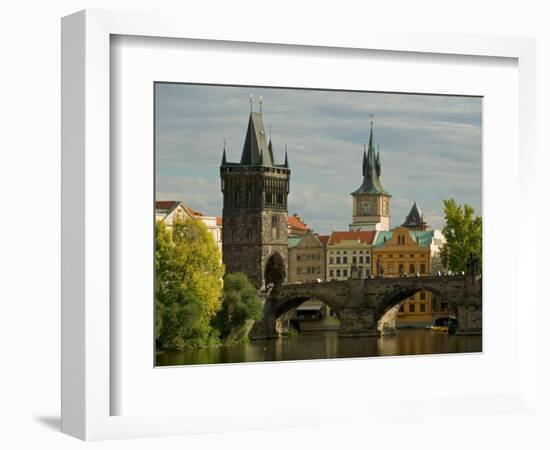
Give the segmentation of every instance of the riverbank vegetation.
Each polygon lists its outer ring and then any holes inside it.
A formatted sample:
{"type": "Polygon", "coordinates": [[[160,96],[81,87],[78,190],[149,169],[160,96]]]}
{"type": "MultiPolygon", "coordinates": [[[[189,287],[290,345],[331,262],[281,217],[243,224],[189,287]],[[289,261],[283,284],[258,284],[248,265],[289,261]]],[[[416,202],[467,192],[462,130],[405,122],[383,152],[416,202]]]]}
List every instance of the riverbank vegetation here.
{"type": "Polygon", "coordinates": [[[244,274],[230,274],[223,279],[224,269],[218,248],[211,235],[202,222],[190,219],[175,221],[171,230],[162,222],[156,223],[155,276],[155,334],[157,350],[180,350],[186,348],[199,348],[245,341],[252,322],[261,316],[262,306],[256,290],[244,274]]]}
{"type": "Polygon", "coordinates": [[[468,270],[468,264],[471,258],[475,258],[478,262],[477,270],[481,272],[482,252],[482,218],[475,215],[474,208],[468,204],[460,205],[453,199],[444,200],[444,211],[446,223],[442,231],[446,241],[442,248],[441,255],[443,265],[449,270],[453,272],[460,272],[468,270]]]}

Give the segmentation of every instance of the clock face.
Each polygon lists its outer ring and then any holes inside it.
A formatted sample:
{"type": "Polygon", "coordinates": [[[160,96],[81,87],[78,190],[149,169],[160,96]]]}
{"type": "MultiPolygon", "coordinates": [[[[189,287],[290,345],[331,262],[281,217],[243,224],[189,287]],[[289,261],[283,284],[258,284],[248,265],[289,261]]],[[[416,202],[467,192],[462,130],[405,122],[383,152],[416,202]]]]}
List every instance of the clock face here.
{"type": "Polygon", "coordinates": [[[364,214],[371,214],[374,210],[374,204],[370,201],[366,201],[362,203],[362,209],[364,214]]]}

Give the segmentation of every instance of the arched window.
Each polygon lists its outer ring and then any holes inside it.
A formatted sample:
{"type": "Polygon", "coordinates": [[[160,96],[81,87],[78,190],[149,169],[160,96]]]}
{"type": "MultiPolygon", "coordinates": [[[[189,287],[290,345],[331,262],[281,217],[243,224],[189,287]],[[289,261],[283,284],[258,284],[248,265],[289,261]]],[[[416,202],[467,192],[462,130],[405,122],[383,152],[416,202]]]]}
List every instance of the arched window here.
{"type": "Polygon", "coordinates": [[[399,274],[404,274],[404,268],[403,264],[399,264],[399,274]]]}
{"type": "Polygon", "coordinates": [[[410,264],[409,267],[409,273],[411,274],[415,273],[415,268],[414,264],[410,264]]]}
{"type": "Polygon", "coordinates": [[[426,268],[425,264],[421,264],[420,267],[420,273],[424,274],[425,272],[426,274],[426,268]]]}

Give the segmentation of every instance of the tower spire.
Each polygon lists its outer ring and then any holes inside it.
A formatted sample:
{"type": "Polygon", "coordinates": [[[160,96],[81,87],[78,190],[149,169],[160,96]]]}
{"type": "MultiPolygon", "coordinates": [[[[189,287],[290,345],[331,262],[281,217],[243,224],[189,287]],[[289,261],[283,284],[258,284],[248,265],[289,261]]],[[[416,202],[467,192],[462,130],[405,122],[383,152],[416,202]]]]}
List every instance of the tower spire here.
{"type": "Polygon", "coordinates": [[[365,143],[364,145],[363,159],[362,166],[362,173],[364,177],[366,175],[367,163],[366,145],[365,143]]]}
{"type": "Polygon", "coordinates": [[[227,139],[223,138],[223,150],[222,161],[222,165],[226,165],[226,140],[227,139]]]}
{"type": "Polygon", "coordinates": [[[289,166],[287,150],[287,144],[285,144],[285,160],[284,165],[287,169],[289,166]]]}

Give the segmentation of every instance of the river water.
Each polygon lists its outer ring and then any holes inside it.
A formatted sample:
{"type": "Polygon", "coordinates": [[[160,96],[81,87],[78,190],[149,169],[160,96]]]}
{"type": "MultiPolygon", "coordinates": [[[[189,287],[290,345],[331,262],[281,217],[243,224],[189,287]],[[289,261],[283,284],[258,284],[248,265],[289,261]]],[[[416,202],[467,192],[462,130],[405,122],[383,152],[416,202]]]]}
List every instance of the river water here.
{"type": "Polygon", "coordinates": [[[434,354],[449,353],[469,353],[482,351],[482,336],[457,336],[425,329],[401,329],[393,336],[346,338],[338,338],[336,331],[304,332],[292,337],[281,337],[277,339],[255,340],[248,343],[222,347],[157,353],[157,366],[164,366],[272,361],[301,360],[335,358],[385,356],[434,354]]]}

